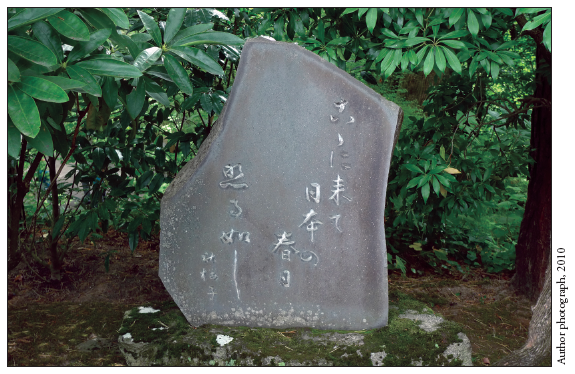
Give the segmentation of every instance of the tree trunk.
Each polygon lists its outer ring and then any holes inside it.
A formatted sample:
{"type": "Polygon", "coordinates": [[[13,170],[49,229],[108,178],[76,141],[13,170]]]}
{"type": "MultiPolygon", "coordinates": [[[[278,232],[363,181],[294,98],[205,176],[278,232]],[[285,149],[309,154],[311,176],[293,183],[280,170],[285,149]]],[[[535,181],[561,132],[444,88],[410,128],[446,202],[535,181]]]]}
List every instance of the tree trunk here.
{"type": "Polygon", "coordinates": [[[537,303],[533,309],[533,313],[529,328],[528,338],[526,344],[520,349],[513,352],[509,355],[501,360],[495,363],[494,366],[534,366],[538,365],[550,354],[552,342],[551,341],[551,323],[552,319],[551,312],[551,253],[549,253],[548,260],[548,264],[545,273],[545,279],[543,288],[539,297],[537,303]]]}
{"type": "MultiPolygon", "coordinates": [[[[60,217],[60,213],[58,196],[57,179],[49,186],[52,193],[52,231],[48,238],[50,255],[50,260],[51,280],[61,280],[61,263],[58,251],[58,238],[54,238],[53,229],[60,217]]],[[[55,157],[49,157],[48,160],[49,174],[52,179],[56,174],[55,157]]]]}
{"type": "Polygon", "coordinates": [[[551,76],[550,68],[551,60],[551,55],[545,48],[543,44],[539,42],[536,50],[537,72],[535,77],[536,83],[534,98],[539,100],[534,105],[543,105],[543,107],[533,109],[531,124],[531,150],[530,155],[535,161],[530,173],[530,178],[524,216],[521,225],[516,249],[515,274],[511,282],[518,291],[526,295],[533,301],[537,298],[543,288],[545,273],[549,260],[551,240],[551,85],[549,81],[551,76]],[[542,68],[541,64],[549,64],[549,67],[542,68]],[[545,76],[545,70],[547,70],[549,77],[545,76]]]}

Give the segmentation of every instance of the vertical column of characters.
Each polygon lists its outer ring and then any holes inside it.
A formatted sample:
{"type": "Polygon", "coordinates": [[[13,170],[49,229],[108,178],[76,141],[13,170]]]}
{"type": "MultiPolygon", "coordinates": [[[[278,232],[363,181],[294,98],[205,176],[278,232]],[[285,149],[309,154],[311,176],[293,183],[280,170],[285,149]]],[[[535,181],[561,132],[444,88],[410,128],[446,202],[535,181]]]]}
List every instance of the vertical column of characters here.
{"type": "MultiPolygon", "coordinates": [[[[237,230],[232,227],[229,231],[223,231],[219,238],[222,244],[232,245],[234,253],[233,268],[233,278],[237,299],[240,300],[240,292],[237,281],[238,253],[238,243],[251,243],[250,232],[237,230]]],[[[248,185],[241,180],[244,176],[241,164],[233,164],[224,165],[223,172],[225,178],[227,178],[219,183],[220,188],[225,189],[240,190],[244,190],[248,188],[248,185]]],[[[239,199],[232,199],[228,201],[232,204],[232,208],[229,212],[230,216],[234,218],[241,218],[243,210],[239,204],[239,199]]],[[[210,286],[210,292],[207,293],[211,296],[211,300],[214,300],[215,291],[214,286],[210,286]]],[[[217,275],[215,279],[217,281],[217,275]]]]}

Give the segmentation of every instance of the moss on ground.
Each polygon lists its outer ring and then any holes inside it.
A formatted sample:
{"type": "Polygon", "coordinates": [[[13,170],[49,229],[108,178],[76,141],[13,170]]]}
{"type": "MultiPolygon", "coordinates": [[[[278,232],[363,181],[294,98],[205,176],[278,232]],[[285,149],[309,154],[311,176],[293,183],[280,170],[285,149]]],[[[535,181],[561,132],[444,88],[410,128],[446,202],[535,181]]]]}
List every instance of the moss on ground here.
{"type": "Polygon", "coordinates": [[[340,330],[321,330],[306,328],[283,329],[212,325],[204,325],[197,328],[190,326],[182,313],[174,303],[165,303],[161,305],[148,305],[161,312],[144,314],[140,313],[138,307],[130,310],[119,331],[122,335],[129,332],[136,342],[145,342],[152,343],[158,347],[154,359],[154,364],[201,365],[263,365],[268,357],[274,357],[269,364],[282,366],[293,362],[306,363],[313,366],[323,362],[338,366],[371,366],[370,353],[384,351],[387,355],[382,362],[387,366],[408,366],[419,360],[424,365],[461,365],[461,361],[455,360],[449,362],[442,354],[450,344],[461,341],[456,335],[463,330],[456,323],[444,321],[435,332],[426,332],[418,327],[421,322],[397,317],[410,309],[420,313],[433,314],[432,310],[425,304],[410,298],[404,294],[396,292],[390,295],[389,325],[379,329],[357,331],[353,332],[340,330]],[[348,334],[351,333],[362,334],[363,345],[347,345],[327,339],[334,334],[348,334]],[[218,334],[231,336],[233,341],[221,348],[215,340],[218,334]]]}

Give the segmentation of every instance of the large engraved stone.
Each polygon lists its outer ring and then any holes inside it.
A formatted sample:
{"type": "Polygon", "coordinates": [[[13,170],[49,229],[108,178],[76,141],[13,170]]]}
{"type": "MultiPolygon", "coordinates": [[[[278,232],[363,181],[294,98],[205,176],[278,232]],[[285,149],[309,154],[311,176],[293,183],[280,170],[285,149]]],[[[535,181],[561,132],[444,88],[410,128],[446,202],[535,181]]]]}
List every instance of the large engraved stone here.
{"type": "Polygon", "coordinates": [[[313,327],[321,329],[368,329],[386,325],[388,316],[387,267],[384,220],[384,208],[390,159],[403,117],[401,109],[338,68],[297,45],[258,38],[246,41],[231,94],[222,113],[195,158],[184,167],[166,191],[161,204],[161,245],[159,274],[166,288],[192,325],[213,324],[276,327],[313,327]]]}

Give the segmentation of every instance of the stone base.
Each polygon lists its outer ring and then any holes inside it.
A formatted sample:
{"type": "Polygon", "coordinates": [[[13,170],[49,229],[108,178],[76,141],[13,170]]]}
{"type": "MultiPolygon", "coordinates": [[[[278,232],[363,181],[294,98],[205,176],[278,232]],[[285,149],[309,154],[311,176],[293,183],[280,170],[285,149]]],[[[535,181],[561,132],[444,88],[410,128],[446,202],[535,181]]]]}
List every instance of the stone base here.
{"type": "Polygon", "coordinates": [[[390,298],[389,324],[385,327],[373,330],[347,331],[316,330],[307,328],[283,329],[205,325],[195,328],[189,325],[182,313],[173,303],[156,306],[157,309],[138,307],[125,313],[118,341],[120,349],[130,366],[318,366],[472,366],[470,341],[457,324],[445,320],[423,304],[400,295],[390,298]]]}

